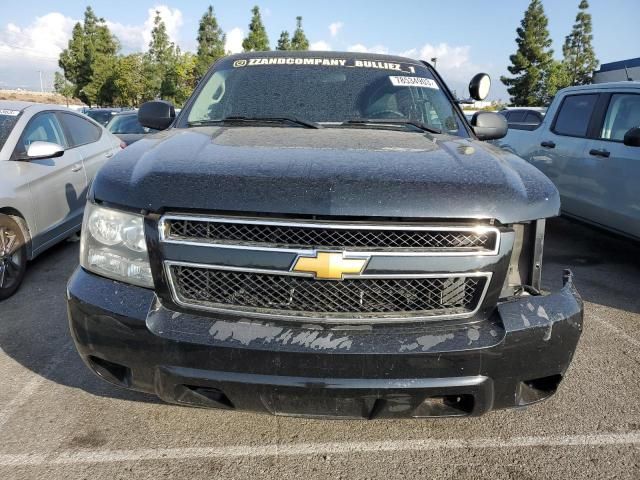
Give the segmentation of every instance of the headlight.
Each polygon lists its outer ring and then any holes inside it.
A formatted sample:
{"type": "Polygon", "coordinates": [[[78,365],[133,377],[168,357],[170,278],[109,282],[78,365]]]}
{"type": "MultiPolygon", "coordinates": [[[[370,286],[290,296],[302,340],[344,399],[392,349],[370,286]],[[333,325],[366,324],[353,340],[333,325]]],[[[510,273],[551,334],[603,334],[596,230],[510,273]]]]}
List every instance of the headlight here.
{"type": "Polygon", "coordinates": [[[144,287],[153,287],[153,283],[144,234],[143,216],[102,207],[88,202],[85,209],[82,230],[80,256],[80,265],[88,271],[116,280],[144,287]]]}

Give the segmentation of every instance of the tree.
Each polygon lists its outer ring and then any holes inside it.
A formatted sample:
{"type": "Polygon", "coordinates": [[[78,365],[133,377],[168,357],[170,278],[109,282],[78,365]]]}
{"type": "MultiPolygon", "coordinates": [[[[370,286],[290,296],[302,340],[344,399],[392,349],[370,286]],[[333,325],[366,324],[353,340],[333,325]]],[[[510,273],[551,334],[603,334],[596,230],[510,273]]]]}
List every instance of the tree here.
{"type": "Polygon", "coordinates": [[[73,97],[74,91],[74,85],[67,80],[61,72],[56,71],[54,74],[54,88],[55,92],[65,97],[67,106],[69,106],[69,99],[73,97]]]}
{"type": "Polygon", "coordinates": [[[288,50],[292,50],[291,45],[291,43],[288,31],[284,30],[286,31],[282,31],[277,43],[276,50],[281,50],[283,51],[288,50]]]}
{"type": "Polygon", "coordinates": [[[59,60],[59,65],[63,70],[65,78],[73,84],[75,97],[90,105],[97,104],[110,103],[109,93],[104,87],[103,83],[108,81],[108,72],[107,67],[113,64],[120,45],[117,40],[111,33],[106,25],[105,20],[96,16],[91,7],[87,7],[84,14],[84,21],[75,25],[67,47],[61,54],[59,60]]]}
{"type": "Polygon", "coordinates": [[[160,15],[160,11],[156,11],[154,22],[154,26],[151,32],[151,38],[145,60],[145,74],[148,80],[145,90],[145,98],[165,98],[166,93],[172,91],[172,87],[167,83],[170,81],[167,74],[173,64],[175,55],[175,45],[171,42],[166,29],[166,26],[160,15]]]}
{"type": "Polygon", "coordinates": [[[563,63],[566,73],[568,85],[582,85],[591,83],[592,72],[597,68],[599,63],[596,57],[592,44],[593,37],[592,30],[591,16],[587,11],[589,5],[587,0],[581,0],[579,7],[579,11],[576,17],[571,33],[565,37],[565,41],[563,47],[563,54],[564,58],[563,63]]]}
{"type": "Polygon", "coordinates": [[[260,11],[258,6],[254,6],[252,10],[253,15],[249,27],[249,32],[247,36],[243,41],[242,45],[245,52],[256,51],[266,51],[270,50],[268,37],[260,15],[260,11]]]}
{"type": "Polygon", "coordinates": [[[149,100],[144,98],[145,87],[144,56],[141,52],[118,57],[113,74],[113,85],[115,90],[114,103],[120,106],[128,106],[135,107],[140,105],[145,100],[149,100]]]}
{"type": "Polygon", "coordinates": [[[547,27],[549,23],[540,0],[531,0],[520,26],[517,30],[516,42],[518,46],[517,52],[509,57],[512,65],[508,67],[509,72],[516,77],[510,78],[502,76],[501,80],[507,87],[513,104],[521,106],[532,106],[537,105],[548,98],[548,86],[550,82],[554,63],[553,56],[552,44],[547,27]]]}
{"type": "Polygon", "coordinates": [[[296,20],[296,24],[297,26],[292,38],[291,43],[291,50],[295,50],[300,51],[309,49],[309,42],[302,28],[302,17],[297,15],[296,20]]]}
{"type": "Polygon", "coordinates": [[[207,11],[202,17],[200,21],[197,38],[198,44],[197,52],[196,73],[197,77],[202,77],[216,60],[225,55],[225,48],[226,36],[218,25],[214,12],[213,7],[209,6],[207,11]]]}

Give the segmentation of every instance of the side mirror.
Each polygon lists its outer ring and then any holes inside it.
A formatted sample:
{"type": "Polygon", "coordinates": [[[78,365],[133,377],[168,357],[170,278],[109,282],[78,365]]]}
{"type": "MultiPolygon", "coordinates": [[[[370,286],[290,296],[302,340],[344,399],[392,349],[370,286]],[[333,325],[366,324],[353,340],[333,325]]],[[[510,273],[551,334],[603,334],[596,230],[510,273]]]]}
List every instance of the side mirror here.
{"type": "Polygon", "coordinates": [[[625,133],[623,142],[625,146],[640,147],[640,128],[634,127],[625,133]]]}
{"type": "Polygon", "coordinates": [[[480,101],[485,99],[488,95],[490,90],[491,84],[491,80],[489,75],[485,73],[477,73],[471,80],[469,84],[469,92],[472,99],[480,101]]]}
{"type": "Polygon", "coordinates": [[[25,160],[29,160],[53,158],[59,157],[64,154],[64,147],[56,143],[41,141],[34,141],[28,146],[27,153],[25,160]]]}
{"type": "Polygon", "coordinates": [[[169,102],[160,100],[143,103],[138,112],[138,119],[139,123],[146,127],[158,130],[163,130],[169,127],[173,122],[176,116],[175,109],[173,105],[169,102]]]}
{"type": "Polygon", "coordinates": [[[471,120],[471,124],[475,133],[479,140],[493,140],[502,138],[507,135],[508,125],[506,118],[501,114],[490,112],[479,111],[474,114],[471,120]]]}

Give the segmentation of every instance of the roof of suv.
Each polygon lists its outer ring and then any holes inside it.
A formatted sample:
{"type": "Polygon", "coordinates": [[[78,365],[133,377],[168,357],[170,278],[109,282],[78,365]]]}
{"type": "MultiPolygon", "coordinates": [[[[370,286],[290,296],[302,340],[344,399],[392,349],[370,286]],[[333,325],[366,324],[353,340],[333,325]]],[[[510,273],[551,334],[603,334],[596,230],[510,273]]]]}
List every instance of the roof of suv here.
{"type": "Polygon", "coordinates": [[[566,91],[587,90],[610,89],[630,88],[635,89],[640,89],[640,81],[617,81],[615,82],[611,82],[599,83],[584,85],[567,87],[559,92],[566,91]]]}

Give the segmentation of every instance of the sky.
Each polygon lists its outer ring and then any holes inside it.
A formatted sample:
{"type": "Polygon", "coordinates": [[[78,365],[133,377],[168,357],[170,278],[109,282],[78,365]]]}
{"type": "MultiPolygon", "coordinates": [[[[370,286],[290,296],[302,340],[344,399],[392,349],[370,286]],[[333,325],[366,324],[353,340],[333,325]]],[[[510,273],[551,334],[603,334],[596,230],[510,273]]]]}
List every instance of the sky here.
{"type": "MultiPolygon", "coordinates": [[[[46,90],[51,88],[59,54],[66,46],[74,24],[81,19],[87,5],[91,5],[97,15],[104,18],[121,43],[123,53],[146,50],[149,41],[154,12],[160,11],[172,39],[184,50],[195,51],[198,22],[208,6],[212,2],[220,25],[227,35],[227,50],[240,52],[242,39],[247,33],[253,5],[259,6],[273,48],[281,31],[295,29],[295,17],[301,14],[305,31],[314,50],[359,51],[396,54],[427,60],[437,56],[437,68],[448,84],[461,97],[466,96],[468,81],[478,71],[489,73],[493,81],[490,100],[509,100],[506,90],[499,80],[501,75],[508,75],[509,56],[515,52],[516,29],[530,0],[496,0],[480,2],[476,0],[406,0],[402,2],[349,0],[295,1],[273,0],[194,1],[186,0],[106,0],[82,1],[0,0],[0,88],[40,89],[40,75],[46,90]]],[[[640,56],[640,30],[632,12],[637,12],[638,0],[589,0],[596,54],[601,64],[640,56]]],[[[574,22],[579,0],[543,0],[556,57],[560,60],[564,38],[569,33],[574,22]]]]}

